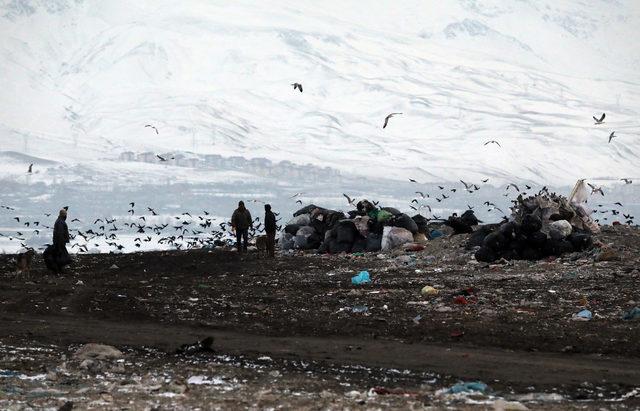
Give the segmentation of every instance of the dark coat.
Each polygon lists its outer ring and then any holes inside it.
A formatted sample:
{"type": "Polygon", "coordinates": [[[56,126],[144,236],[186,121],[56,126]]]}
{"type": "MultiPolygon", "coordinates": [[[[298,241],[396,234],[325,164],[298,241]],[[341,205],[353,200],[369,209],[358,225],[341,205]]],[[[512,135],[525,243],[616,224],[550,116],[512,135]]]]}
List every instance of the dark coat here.
{"type": "Polygon", "coordinates": [[[276,219],[275,214],[271,211],[270,210],[265,212],[265,219],[264,221],[265,231],[269,233],[273,233],[277,231],[276,223],[276,219]]]}
{"type": "Polygon", "coordinates": [[[244,230],[250,228],[252,225],[252,217],[248,209],[244,208],[239,208],[234,211],[231,221],[232,225],[237,230],[244,230]]]}
{"type": "Polygon", "coordinates": [[[68,227],[64,218],[58,218],[55,223],[54,227],[53,236],[53,243],[54,247],[59,249],[65,247],[65,244],[69,243],[70,238],[69,235],[68,227]]]}

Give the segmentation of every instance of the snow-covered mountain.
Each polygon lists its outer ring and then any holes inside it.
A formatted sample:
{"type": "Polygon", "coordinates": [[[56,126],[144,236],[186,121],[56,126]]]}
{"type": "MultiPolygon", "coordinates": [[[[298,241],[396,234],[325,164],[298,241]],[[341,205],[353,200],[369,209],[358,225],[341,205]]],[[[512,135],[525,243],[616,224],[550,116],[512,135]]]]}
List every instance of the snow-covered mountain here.
{"type": "MultiPolygon", "coordinates": [[[[163,173],[152,166],[136,168],[116,162],[101,166],[105,159],[117,159],[123,151],[163,153],[178,151],[228,156],[259,157],[333,167],[344,173],[403,180],[450,181],[491,176],[494,181],[527,180],[542,184],[569,184],[581,177],[632,177],[640,175],[640,50],[635,39],[640,38],[640,2],[617,0],[568,1],[556,0],[345,1],[77,0],[0,0],[0,149],[72,165],[83,165],[108,179],[116,169],[127,175],[163,173]],[[606,112],[606,124],[595,126],[591,116],[606,112]],[[385,116],[391,112],[404,113],[391,119],[387,128],[381,128],[385,116]],[[292,82],[301,82],[305,92],[293,91],[292,82]],[[608,137],[613,130],[617,136],[609,145],[608,137]],[[496,139],[502,147],[484,142],[496,139]]],[[[24,165],[15,162],[1,166],[5,177],[24,175],[24,165]]]]}

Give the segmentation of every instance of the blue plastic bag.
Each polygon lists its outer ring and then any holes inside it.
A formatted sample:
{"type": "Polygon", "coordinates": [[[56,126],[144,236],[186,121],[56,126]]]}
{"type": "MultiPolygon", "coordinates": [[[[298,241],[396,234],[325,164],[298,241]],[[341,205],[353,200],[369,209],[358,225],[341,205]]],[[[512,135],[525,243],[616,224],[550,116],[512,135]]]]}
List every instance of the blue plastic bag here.
{"type": "Polygon", "coordinates": [[[352,278],[352,284],[355,285],[359,285],[367,283],[371,283],[370,275],[369,275],[368,271],[362,271],[352,278]]]}
{"type": "Polygon", "coordinates": [[[576,314],[576,317],[585,319],[590,320],[593,318],[593,315],[591,311],[585,309],[576,314]]]}
{"type": "Polygon", "coordinates": [[[475,392],[479,392],[483,393],[487,391],[488,387],[487,385],[481,382],[461,382],[456,384],[449,388],[448,393],[475,392]]]}
{"type": "Polygon", "coordinates": [[[622,318],[624,320],[631,320],[640,319],[640,307],[634,307],[634,308],[624,314],[622,318]]]}

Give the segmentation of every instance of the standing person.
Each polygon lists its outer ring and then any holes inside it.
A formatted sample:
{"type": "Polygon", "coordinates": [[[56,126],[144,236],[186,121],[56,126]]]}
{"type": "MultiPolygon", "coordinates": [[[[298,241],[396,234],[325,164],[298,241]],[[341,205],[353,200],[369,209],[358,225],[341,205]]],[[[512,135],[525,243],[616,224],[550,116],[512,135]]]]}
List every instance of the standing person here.
{"type": "Polygon", "coordinates": [[[271,210],[270,204],[265,204],[265,216],[264,221],[266,236],[266,246],[269,257],[275,257],[275,246],[276,224],[276,219],[275,215],[271,210]]]}
{"type": "Polygon", "coordinates": [[[70,238],[68,228],[66,221],[67,217],[67,207],[60,210],[59,215],[55,223],[53,233],[53,244],[45,252],[45,262],[48,268],[57,273],[61,273],[64,266],[65,266],[71,263],[71,258],[66,248],[66,244],[69,243],[70,238]]]}
{"type": "Polygon", "coordinates": [[[245,206],[244,202],[240,201],[238,204],[238,207],[234,212],[232,216],[231,223],[236,232],[236,245],[238,252],[247,252],[248,235],[248,231],[252,224],[252,219],[251,215],[249,211],[245,206]],[[243,240],[243,244],[241,246],[241,240],[243,240]]]}

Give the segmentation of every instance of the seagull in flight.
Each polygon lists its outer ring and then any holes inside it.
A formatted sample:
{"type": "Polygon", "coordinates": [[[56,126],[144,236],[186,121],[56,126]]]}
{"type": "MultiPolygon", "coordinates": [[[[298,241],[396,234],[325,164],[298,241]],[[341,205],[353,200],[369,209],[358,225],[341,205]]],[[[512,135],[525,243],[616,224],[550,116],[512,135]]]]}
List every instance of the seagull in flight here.
{"type": "Polygon", "coordinates": [[[353,204],[355,200],[355,199],[350,198],[348,195],[343,193],[343,195],[347,200],[349,204],[353,206],[355,204],[353,204]]]}
{"type": "Polygon", "coordinates": [[[163,157],[159,155],[156,155],[156,156],[159,160],[163,162],[167,161],[166,158],[163,157]]]}
{"type": "Polygon", "coordinates": [[[620,180],[625,182],[625,184],[632,184],[632,180],[627,178],[623,178],[620,180]]]}
{"type": "Polygon", "coordinates": [[[610,143],[611,142],[613,138],[618,137],[615,135],[615,131],[611,132],[609,136],[608,143],[610,143]]]}
{"type": "Polygon", "coordinates": [[[292,83],[291,85],[293,86],[294,92],[297,88],[302,94],[303,90],[302,84],[295,82],[297,83],[292,83]]]}
{"type": "Polygon", "coordinates": [[[491,140],[484,143],[485,146],[492,143],[497,144],[500,148],[501,146],[498,142],[494,140],[491,140]]]}
{"type": "Polygon", "coordinates": [[[31,163],[28,168],[28,173],[32,173],[33,163],[31,163]]]}
{"type": "Polygon", "coordinates": [[[390,114],[386,116],[384,121],[383,128],[384,130],[388,124],[389,119],[394,116],[404,114],[402,113],[390,113],[390,114]]]}
{"type": "Polygon", "coordinates": [[[600,193],[603,197],[604,195],[602,188],[603,187],[597,187],[589,183],[587,183],[588,185],[592,190],[591,194],[600,193]]]}
{"type": "Polygon", "coordinates": [[[595,124],[603,124],[604,120],[606,116],[606,113],[602,113],[602,115],[599,119],[594,116],[591,117],[595,120],[595,124]]]}
{"type": "Polygon", "coordinates": [[[156,127],[152,125],[149,124],[145,125],[145,128],[151,128],[155,130],[156,134],[159,134],[159,132],[157,128],[158,127],[156,127]]]}
{"type": "Polygon", "coordinates": [[[289,198],[292,199],[297,197],[305,193],[299,192],[301,193],[296,193],[289,198]]]}

